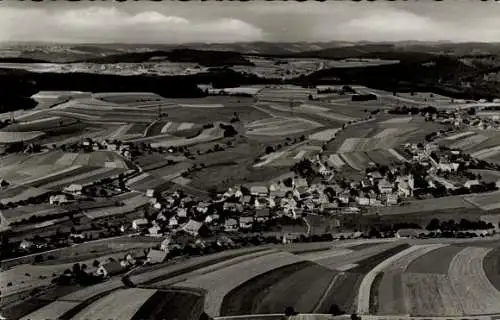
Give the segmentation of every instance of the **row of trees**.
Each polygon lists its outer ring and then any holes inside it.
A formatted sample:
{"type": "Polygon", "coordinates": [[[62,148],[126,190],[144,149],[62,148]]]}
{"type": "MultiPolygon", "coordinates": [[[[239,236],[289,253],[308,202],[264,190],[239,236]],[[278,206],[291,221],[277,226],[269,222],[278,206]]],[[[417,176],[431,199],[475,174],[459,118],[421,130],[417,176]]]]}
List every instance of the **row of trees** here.
{"type": "Polygon", "coordinates": [[[493,229],[494,227],[492,223],[487,223],[480,220],[476,221],[472,221],[465,219],[461,219],[458,223],[454,220],[442,221],[434,217],[429,223],[426,228],[427,230],[432,231],[440,230],[443,231],[453,231],[476,230],[482,230],[493,229]]]}

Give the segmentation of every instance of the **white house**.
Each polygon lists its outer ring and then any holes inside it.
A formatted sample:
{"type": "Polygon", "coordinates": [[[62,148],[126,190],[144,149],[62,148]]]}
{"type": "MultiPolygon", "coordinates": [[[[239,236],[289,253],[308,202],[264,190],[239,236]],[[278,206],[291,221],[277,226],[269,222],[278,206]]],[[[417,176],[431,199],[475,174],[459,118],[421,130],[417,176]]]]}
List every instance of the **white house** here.
{"type": "Polygon", "coordinates": [[[474,179],[476,180],[468,180],[468,181],[464,183],[464,187],[469,188],[470,188],[474,185],[480,185],[480,183],[478,179],[474,179]]]}
{"type": "Polygon", "coordinates": [[[365,206],[370,204],[370,199],[366,197],[358,197],[357,196],[356,201],[359,205],[363,205],[365,206]]]}
{"type": "Polygon", "coordinates": [[[207,215],[204,222],[208,224],[212,223],[213,222],[218,220],[219,219],[219,215],[217,214],[213,214],[211,215],[207,215]]]}
{"type": "Polygon", "coordinates": [[[163,240],[160,246],[160,250],[169,252],[169,247],[171,240],[168,236],[167,238],[163,240]]]}
{"type": "Polygon", "coordinates": [[[65,195],[59,194],[61,195],[56,195],[50,196],[49,201],[50,205],[57,205],[59,204],[68,202],[66,195],[65,195]]]}
{"type": "Polygon", "coordinates": [[[152,236],[161,236],[161,232],[160,234],[161,228],[157,225],[156,225],[152,226],[152,227],[148,229],[149,234],[152,236]]]}
{"type": "Polygon", "coordinates": [[[252,228],[254,219],[253,217],[240,217],[239,221],[239,225],[240,229],[248,229],[252,228]]]}
{"type": "Polygon", "coordinates": [[[33,245],[32,241],[24,240],[20,243],[19,248],[23,250],[27,250],[30,249],[33,245]]]}
{"type": "Polygon", "coordinates": [[[228,232],[237,231],[239,225],[237,220],[235,219],[230,218],[226,220],[224,226],[224,231],[228,232]]]}
{"type": "Polygon", "coordinates": [[[141,219],[136,219],[132,221],[132,229],[137,230],[142,227],[146,226],[148,224],[148,220],[144,218],[139,218],[141,219]]]}
{"type": "Polygon", "coordinates": [[[81,195],[82,193],[82,189],[83,189],[82,185],[78,184],[72,184],[62,190],[70,194],[77,195],[81,195]]]}
{"type": "Polygon", "coordinates": [[[392,193],[393,185],[393,184],[388,181],[389,180],[383,179],[379,182],[378,186],[378,190],[379,188],[380,193],[385,194],[392,193]]]}
{"type": "Polygon", "coordinates": [[[395,194],[387,194],[386,197],[386,204],[389,205],[396,205],[398,201],[398,196],[395,194]]]}
{"type": "Polygon", "coordinates": [[[169,220],[169,224],[168,222],[169,227],[177,227],[178,225],[178,221],[176,217],[171,217],[169,220]]]}
{"type": "Polygon", "coordinates": [[[183,218],[187,217],[187,209],[185,208],[178,208],[176,213],[177,217],[181,217],[183,218]]]}
{"type": "Polygon", "coordinates": [[[258,196],[267,196],[269,192],[267,187],[263,186],[252,186],[250,189],[250,191],[251,195],[258,196]]]}

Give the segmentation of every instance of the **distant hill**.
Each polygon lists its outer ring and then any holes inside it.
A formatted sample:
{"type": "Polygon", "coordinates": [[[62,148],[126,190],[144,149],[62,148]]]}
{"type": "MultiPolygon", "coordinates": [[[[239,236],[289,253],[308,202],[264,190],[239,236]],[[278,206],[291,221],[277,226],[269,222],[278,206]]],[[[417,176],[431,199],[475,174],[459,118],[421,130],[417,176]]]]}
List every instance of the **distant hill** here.
{"type": "Polygon", "coordinates": [[[172,62],[197,63],[201,65],[210,67],[221,66],[227,66],[242,65],[253,66],[253,63],[243,57],[242,53],[227,51],[210,51],[187,49],[175,49],[171,51],[159,51],[137,52],[125,53],[89,59],[74,61],[77,62],[83,62],[100,64],[121,63],[138,63],[150,61],[152,58],[163,57],[172,62]]]}

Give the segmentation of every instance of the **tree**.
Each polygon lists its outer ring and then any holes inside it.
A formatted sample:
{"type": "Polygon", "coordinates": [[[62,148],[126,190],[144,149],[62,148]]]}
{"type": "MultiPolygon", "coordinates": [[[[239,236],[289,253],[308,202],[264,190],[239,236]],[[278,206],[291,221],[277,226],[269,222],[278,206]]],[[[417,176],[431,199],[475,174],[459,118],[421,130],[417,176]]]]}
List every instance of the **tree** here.
{"type": "Polygon", "coordinates": [[[298,314],[298,312],[296,312],[294,308],[290,306],[288,306],[286,307],[284,312],[286,317],[288,317],[293,316],[298,314]]]}
{"type": "Polygon", "coordinates": [[[337,304],[332,304],[329,309],[329,313],[334,316],[336,316],[344,314],[346,312],[343,312],[337,304]]]}
{"type": "Polygon", "coordinates": [[[94,266],[92,267],[98,268],[100,266],[100,262],[98,260],[94,260],[92,265],[94,266]]]}
{"type": "Polygon", "coordinates": [[[270,154],[270,153],[274,152],[274,148],[271,146],[267,146],[265,150],[266,154],[270,154]]]}
{"type": "Polygon", "coordinates": [[[439,229],[440,227],[440,220],[436,218],[435,218],[430,221],[431,222],[427,225],[426,229],[430,231],[434,231],[439,229]]]}
{"type": "Polygon", "coordinates": [[[75,263],[72,268],[72,272],[73,274],[77,274],[81,271],[81,267],[79,263],[75,263]]]}

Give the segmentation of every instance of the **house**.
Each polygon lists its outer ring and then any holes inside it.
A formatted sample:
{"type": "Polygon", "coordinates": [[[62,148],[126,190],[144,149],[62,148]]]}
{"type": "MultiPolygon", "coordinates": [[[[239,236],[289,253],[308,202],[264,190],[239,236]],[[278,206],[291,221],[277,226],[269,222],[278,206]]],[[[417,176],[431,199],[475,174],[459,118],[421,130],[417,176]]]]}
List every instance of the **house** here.
{"type": "Polygon", "coordinates": [[[346,204],[350,203],[349,202],[349,195],[347,194],[340,194],[338,197],[338,199],[341,203],[346,204]]]}
{"type": "Polygon", "coordinates": [[[379,192],[383,194],[392,193],[393,186],[394,185],[387,180],[385,179],[381,179],[378,185],[379,192]]]}
{"type": "Polygon", "coordinates": [[[167,219],[163,213],[161,212],[157,215],[156,220],[159,221],[166,221],[167,219]]]}
{"type": "Polygon", "coordinates": [[[268,188],[264,186],[252,186],[250,189],[250,191],[251,195],[258,196],[268,196],[268,188]]]}
{"type": "Polygon", "coordinates": [[[165,251],[167,251],[168,253],[171,240],[170,237],[166,237],[168,238],[165,238],[162,242],[160,246],[160,250],[165,251]]]}
{"type": "Polygon", "coordinates": [[[398,194],[404,197],[411,197],[413,194],[413,177],[409,177],[408,179],[404,180],[400,180],[398,184],[398,194]]]}
{"type": "Polygon", "coordinates": [[[66,195],[60,194],[61,195],[56,195],[50,196],[49,201],[50,205],[57,205],[59,204],[68,202],[66,195]]]}
{"type": "Polygon", "coordinates": [[[140,228],[144,227],[148,225],[148,220],[144,218],[139,218],[141,219],[136,219],[132,221],[132,229],[137,230],[140,228]]]}
{"type": "Polygon", "coordinates": [[[237,219],[230,218],[226,220],[224,226],[224,231],[229,232],[237,231],[238,229],[239,224],[238,223],[236,220],[237,219]]]}
{"type": "Polygon", "coordinates": [[[253,198],[249,195],[245,195],[244,197],[243,195],[241,202],[244,204],[249,204],[251,202],[251,198],[253,198]]]}
{"type": "Polygon", "coordinates": [[[269,195],[270,197],[277,198],[275,197],[281,198],[285,197],[288,190],[284,188],[280,188],[282,189],[272,190],[270,190],[269,195]]]}
{"type": "Polygon", "coordinates": [[[147,197],[151,198],[153,197],[155,192],[154,189],[147,189],[146,194],[147,197]]]}
{"type": "Polygon", "coordinates": [[[120,262],[116,261],[111,261],[99,267],[96,272],[96,275],[104,277],[107,277],[115,275],[120,273],[124,271],[125,268],[124,268],[120,262]]]}
{"type": "Polygon", "coordinates": [[[392,193],[390,194],[386,194],[386,204],[389,205],[396,205],[398,202],[398,196],[396,194],[392,194],[392,193]]]}
{"type": "Polygon", "coordinates": [[[22,240],[19,246],[20,249],[25,250],[29,250],[33,245],[33,243],[32,242],[27,240],[23,240],[23,242],[22,240]]]}
{"type": "Polygon", "coordinates": [[[304,178],[296,178],[298,179],[293,179],[293,184],[294,188],[307,187],[308,187],[308,183],[306,179],[304,178]]]}
{"type": "Polygon", "coordinates": [[[464,187],[469,188],[470,188],[474,185],[480,185],[480,183],[478,179],[474,179],[476,180],[469,180],[464,183],[464,187]]]}
{"type": "Polygon", "coordinates": [[[199,213],[200,213],[204,214],[208,212],[209,204],[210,203],[203,202],[199,202],[196,207],[196,211],[199,213]]]}
{"type": "Polygon", "coordinates": [[[164,262],[168,254],[168,251],[151,249],[147,255],[146,263],[151,264],[155,264],[164,262]]]}
{"type": "Polygon", "coordinates": [[[248,217],[248,216],[246,217],[240,217],[239,222],[239,228],[242,229],[248,229],[252,228],[254,220],[254,218],[252,217],[248,217]]]}
{"type": "Polygon", "coordinates": [[[369,205],[372,206],[380,206],[382,205],[381,201],[375,198],[370,198],[369,201],[369,205]]]}
{"type": "Polygon", "coordinates": [[[366,197],[357,197],[356,199],[356,203],[358,203],[358,205],[362,205],[366,206],[370,204],[370,199],[366,197]]]}
{"type": "Polygon", "coordinates": [[[182,228],[182,230],[194,236],[198,235],[198,232],[201,227],[202,227],[203,223],[193,220],[189,220],[182,228]]]}
{"type": "Polygon", "coordinates": [[[157,225],[156,225],[152,226],[152,227],[148,229],[149,235],[154,236],[161,236],[161,232],[160,234],[161,228],[157,225]]]}
{"type": "Polygon", "coordinates": [[[112,143],[110,143],[106,145],[107,150],[112,151],[117,151],[118,148],[116,144],[112,143]]]}
{"type": "Polygon", "coordinates": [[[65,192],[74,195],[81,195],[82,193],[82,189],[83,189],[82,185],[78,184],[72,184],[62,190],[65,192]]]}
{"type": "Polygon", "coordinates": [[[177,217],[184,218],[188,217],[187,216],[187,209],[185,208],[178,208],[176,213],[177,217]]]}
{"type": "Polygon", "coordinates": [[[206,217],[204,221],[205,223],[209,224],[214,222],[218,220],[219,220],[220,216],[217,214],[213,214],[206,216],[206,217]]]}
{"type": "Polygon", "coordinates": [[[171,227],[177,227],[178,225],[178,221],[176,217],[171,217],[169,220],[168,226],[171,227]]]}
{"type": "Polygon", "coordinates": [[[225,202],[223,206],[223,210],[225,211],[236,212],[242,212],[243,210],[243,205],[239,203],[229,202],[225,202]]]}
{"type": "Polygon", "coordinates": [[[270,216],[270,209],[268,208],[264,208],[262,209],[256,210],[255,217],[256,221],[259,222],[264,222],[268,220],[270,216]]]}

